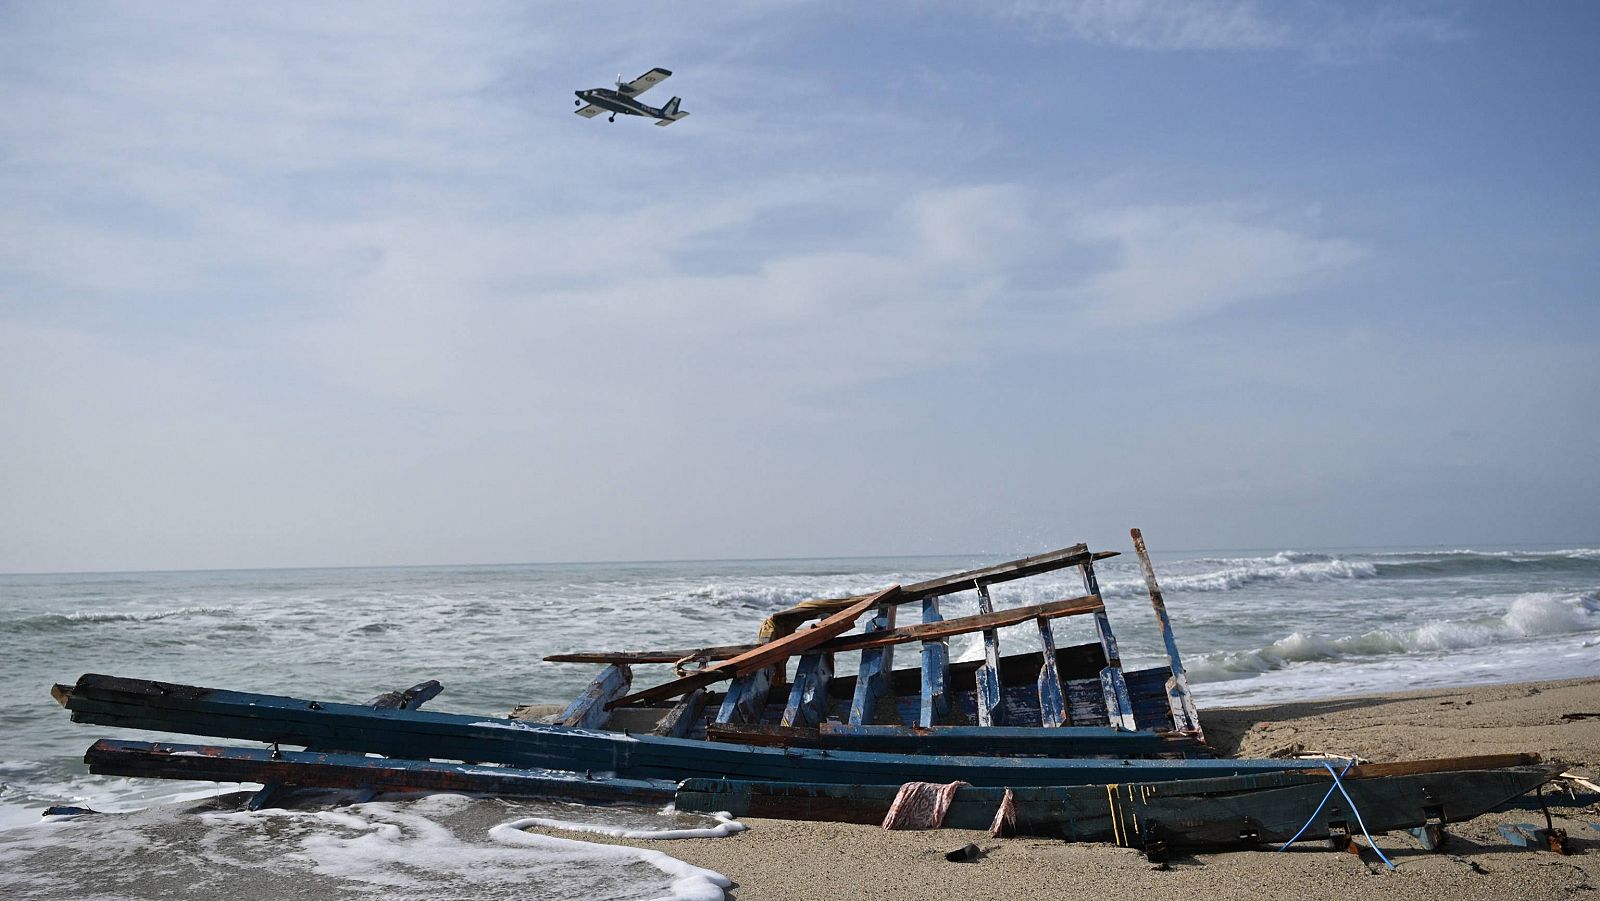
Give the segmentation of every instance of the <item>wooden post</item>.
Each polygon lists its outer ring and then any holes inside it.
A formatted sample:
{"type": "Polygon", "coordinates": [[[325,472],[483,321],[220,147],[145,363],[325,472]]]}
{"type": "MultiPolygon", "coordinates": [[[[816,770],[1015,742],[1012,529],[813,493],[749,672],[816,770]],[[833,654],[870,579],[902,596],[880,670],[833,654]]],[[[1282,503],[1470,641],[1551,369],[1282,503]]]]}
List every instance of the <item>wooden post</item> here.
{"type": "MultiPolygon", "coordinates": [[[[951,704],[948,688],[949,678],[949,656],[947,638],[922,641],[921,654],[921,708],[919,722],[924,728],[942,724],[949,719],[951,704]]],[[[943,618],[939,610],[938,598],[930,596],[922,600],[922,622],[926,624],[942,622],[943,618]]]]}
{"type": "Polygon", "coordinates": [[[601,729],[610,716],[605,704],[628,692],[632,676],[630,667],[625,664],[613,664],[606,667],[562,712],[546,719],[545,722],[586,729],[601,729]]]}
{"type": "Polygon", "coordinates": [[[690,692],[663,717],[652,731],[656,735],[678,738],[688,737],[695,730],[697,723],[703,716],[708,699],[708,694],[704,688],[697,688],[690,692]]]}
{"type": "MultiPolygon", "coordinates": [[[[994,629],[987,629],[982,632],[984,645],[985,661],[975,674],[978,721],[980,726],[1002,725],[1004,720],[1003,709],[1001,705],[1001,686],[999,672],[998,632],[994,629]]],[[[992,614],[994,609],[987,584],[981,581],[974,583],[979,597],[979,614],[992,614]]]]}
{"type": "MultiPolygon", "coordinates": [[[[891,693],[890,678],[892,667],[894,644],[862,651],[861,659],[849,719],[850,725],[860,725],[874,722],[879,699],[891,693]]],[[[872,616],[863,632],[869,635],[876,632],[884,632],[893,630],[896,606],[887,606],[872,611],[872,616]]]]}
{"type": "Polygon", "coordinates": [[[1171,675],[1166,684],[1166,691],[1175,730],[1191,733],[1203,741],[1203,733],[1197,709],[1188,686],[1185,670],[1181,662],[1173,630],[1164,603],[1164,598],[1152,566],[1141,531],[1135,527],[1130,532],[1141,567],[1169,660],[1171,675]]]}
{"type": "Polygon", "coordinates": [[[1070,724],[1070,715],[1057,668],[1056,649],[1050,620],[1044,616],[1036,620],[1041,642],[1042,662],[1037,681],[1042,727],[1058,727],[1070,724]]]}
{"type": "Polygon", "coordinates": [[[829,699],[828,686],[833,674],[834,666],[833,653],[808,653],[800,658],[781,723],[785,727],[802,726],[815,726],[826,720],[829,699]]]}
{"type": "MultiPolygon", "coordinates": [[[[1099,675],[1109,723],[1114,727],[1132,731],[1137,730],[1130,697],[1122,671],[1119,651],[1106,613],[1103,608],[1094,614],[1094,621],[1107,664],[1099,675]]],[[[1086,593],[1098,597],[1101,593],[1090,561],[1079,566],[1086,593]]]]}
{"type": "MultiPolygon", "coordinates": [[[[442,684],[435,680],[429,680],[402,691],[390,691],[379,695],[370,700],[367,705],[375,709],[415,710],[442,692],[442,684]]],[[[252,811],[279,806],[290,786],[280,781],[267,781],[247,802],[247,808],[252,811]]],[[[357,796],[359,804],[370,800],[379,793],[369,787],[363,787],[357,796]]],[[[335,749],[307,747],[307,752],[328,753],[338,753],[335,749]]]]}
{"type": "Polygon", "coordinates": [[[775,666],[767,666],[737,677],[731,682],[715,720],[719,723],[760,723],[774,679],[775,666]]]}

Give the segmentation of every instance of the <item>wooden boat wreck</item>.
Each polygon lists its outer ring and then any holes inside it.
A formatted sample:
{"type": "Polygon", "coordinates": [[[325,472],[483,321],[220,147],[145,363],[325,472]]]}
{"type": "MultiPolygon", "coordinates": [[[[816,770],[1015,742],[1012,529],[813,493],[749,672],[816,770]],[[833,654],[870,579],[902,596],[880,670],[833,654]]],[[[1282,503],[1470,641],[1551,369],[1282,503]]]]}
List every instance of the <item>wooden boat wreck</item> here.
{"type": "MultiPolygon", "coordinates": [[[[1094,570],[1094,562],[1115,554],[1077,546],[857,597],[810,601],[768,617],[754,644],[674,650],[564,653],[546,660],[603,664],[603,670],[573,702],[557,710],[522,708],[503,718],[419,710],[440,688],[432,681],[358,705],[90,674],[52,691],[76,722],[265,743],[269,748],[102,739],[85,756],[91,772],[110,775],[265,783],[251,806],[279,804],[293,788],[478,792],[602,803],[675,801],[684,809],[865,822],[879,821],[901,786],[914,782],[963,783],[954,796],[949,825],[989,822],[1006,793],[1012,795],[1018,831],[1142,846],[1237,844],[1244,835],[1271,842],[1332,779],[1318,761],[1220,759],[1206,743],[1156,577],[1138,529],[1131,532],[1168,660],[1158,668],[1124,671],[1094,570]],[[990,586],[1072,568],[1082,576],[1083,596],[997,611],[990,586]],[[1096,641],[1058,648],[1053,623],[1075,615],[1091,619],[1096,641]],[[1002,656],[999,629],[1031,625],[1039,649],[1002,656]],[[677,678],[634,691],[633,666],[673,663],[677,678]],[[980,633],[983,659],[952,663],[947,640],[980,633]],[[945,618],[940,599],[975,592],[978,614],[945,618]],[[894,668],[895,649],[916,644],[916,667],[894,668]],[[836,674],[837,656],[858,652],[854,675],[836,674]],[[914,625],[895,624],[902,608],[921,614],[914,625]]],[[[1426,827],[1469,818],[1550,780],[1557,770],[1518,756],[1418,762],[1396,769],[1359,767],[1348,777],[1353,805],[1375,810],[1380,829],[1426,827]]],[[[1337,806],[1314,831],[1332,835],[1348,815],[1337,806]]]]}

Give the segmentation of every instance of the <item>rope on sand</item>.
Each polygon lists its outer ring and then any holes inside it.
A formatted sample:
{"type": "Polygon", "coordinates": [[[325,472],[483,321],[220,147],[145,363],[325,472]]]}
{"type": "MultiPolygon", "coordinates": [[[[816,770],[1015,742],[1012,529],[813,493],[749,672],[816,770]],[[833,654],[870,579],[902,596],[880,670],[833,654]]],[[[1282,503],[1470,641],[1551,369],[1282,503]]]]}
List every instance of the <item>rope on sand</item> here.
{"type": "Polygon", "coordinates": [[[1395,865],[1387,858],[1373,840],[1353,800],[1343,786],[1341,779],[1356,762],[1352,758],[1344,767],[1342,771],[1335,771],[1332,766],[1324,762],[1323,766],[1332,775],[1333,783],[1310,817],[1297,833],[1280,847],[1278,851],[1285,851],[1296,842],[1314,822],[1336,790],[1343,795],[1364,835],[1374,851],[1390,870],[1396,869],[1395,865]]]}

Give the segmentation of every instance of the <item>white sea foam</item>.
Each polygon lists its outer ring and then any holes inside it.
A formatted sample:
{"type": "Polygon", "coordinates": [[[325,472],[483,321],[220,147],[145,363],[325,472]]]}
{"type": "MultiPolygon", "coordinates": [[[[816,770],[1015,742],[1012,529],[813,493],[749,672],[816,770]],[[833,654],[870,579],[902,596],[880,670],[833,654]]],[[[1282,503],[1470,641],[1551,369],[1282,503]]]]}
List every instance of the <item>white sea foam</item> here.
{"type": "Polygon", "coordinates": [[[670,894],[650,901],[724,901],[724,890],[732,885],[732,880],[722,874],[694,866],[658,851],[613,845],[604,845],[526,832],[527,828],[542,825],[536,818],[526,818],[494,827],[490,832],[491,839],[509,844],[538,847],[554,850],[568,850],[600,856],[609,856],[622,861],[632,860],[649,864],[672,878],[670,894]]]}
{"type": "Polygon", "coordinates": [[[1411,627],[1377,629],[1338,638],[1296,631],[1264,647],[1243,651],[1222,651],[1198,656],[1186,665],[1194,682],[1233,679],[1275,670],[1297,663],[1332,661],[1347,658],[1436,653],[1491,646],[1508,640],[1600,631],[1600,599],[1593,595],[1576,595],[1536,591],[1516,596],[1502,615],[1458,620],[1435,620],[1411,627]]]}
{"type": "Polygon", "coordinates": [[[534,826],[569,831],[587,832],[632,840],[667,840],[722,837],[748,830],[747,826],[733,819],[728,812],[717,812],[710,815],[716,822],[715,826],[699,828],[683,829],[644,830],[599,824],[543,818],[527,818],[518,821],[523,827],[534,826]]]}

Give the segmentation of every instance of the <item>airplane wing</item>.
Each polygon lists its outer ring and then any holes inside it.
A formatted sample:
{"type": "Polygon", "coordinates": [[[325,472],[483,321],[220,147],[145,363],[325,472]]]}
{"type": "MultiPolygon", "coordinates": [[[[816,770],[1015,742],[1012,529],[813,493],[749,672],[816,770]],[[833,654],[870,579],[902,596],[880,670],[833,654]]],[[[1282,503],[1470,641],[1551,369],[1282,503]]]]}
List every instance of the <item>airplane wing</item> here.
{"type": "Polygon", "coordinates": [[[671,75],[670,71],[658,67],[652,69],[629,83],[619,86],[620,93],[630,96],[636,96],[663,81],[671,75]]]}
{"type": "Polygon", "coordinates": [[[590,104],[574,111],[575,113],[586,118],[592,118],[605,112],[601,107],[590,104]]]}
{"type": "Polygon", "coordinates": [[[689,112],[679,112],[668,118],[658,118],[655,124],[659,126],[666,126],[689,115],[689,112]]]}

